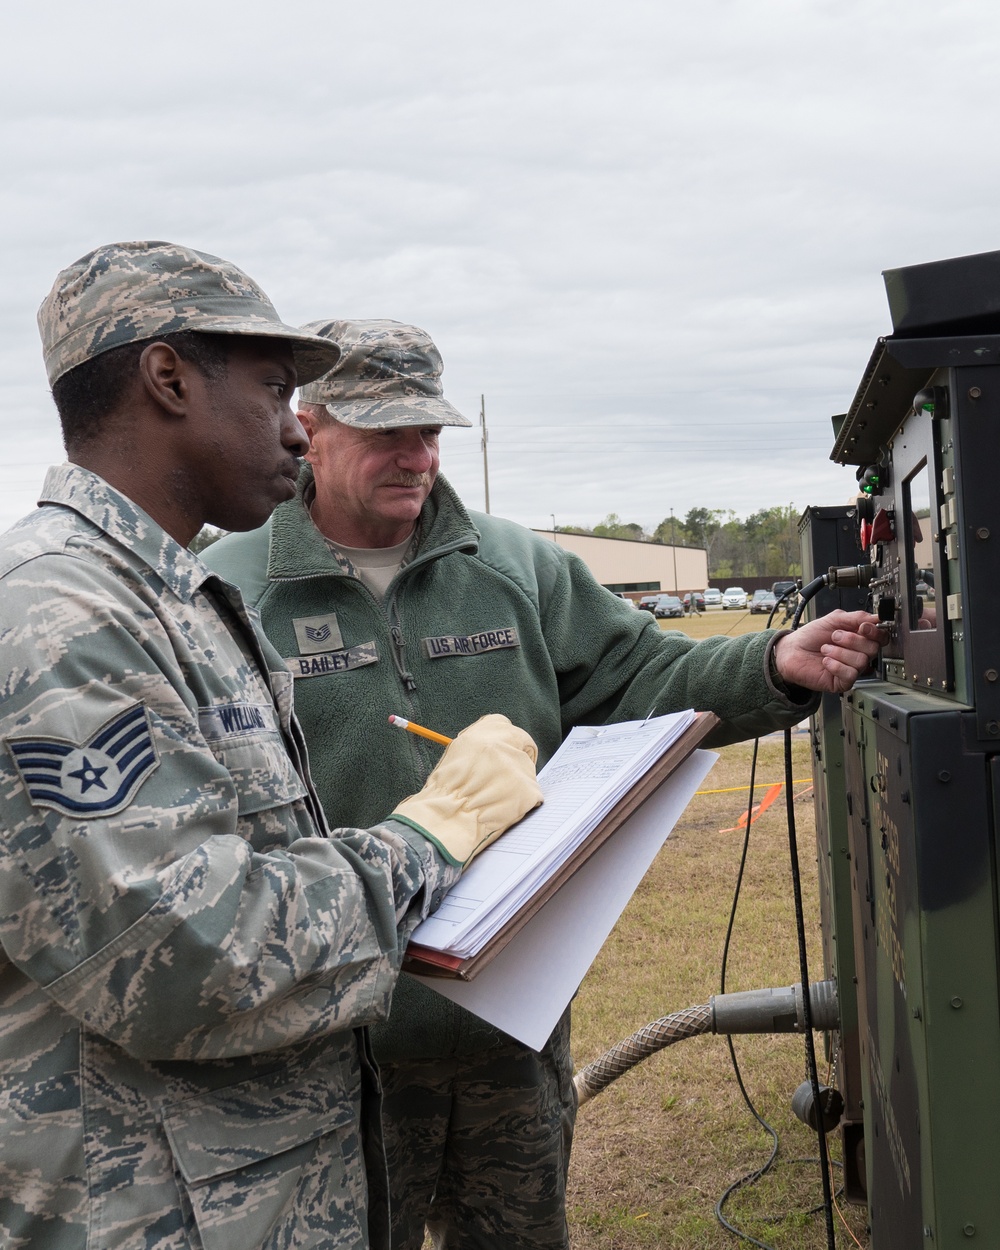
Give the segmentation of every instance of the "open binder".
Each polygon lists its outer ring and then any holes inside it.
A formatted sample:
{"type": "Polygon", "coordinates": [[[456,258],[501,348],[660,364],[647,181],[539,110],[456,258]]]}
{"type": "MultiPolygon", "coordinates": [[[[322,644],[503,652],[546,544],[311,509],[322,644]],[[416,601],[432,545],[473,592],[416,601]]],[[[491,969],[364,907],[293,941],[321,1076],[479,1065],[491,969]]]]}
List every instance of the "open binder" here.
{"type": "MultiPolygon", "coordinates": [[[[420,940],[423,933],[445,929],[433,916],[418,927],[406,950],[402,969],[418,975],[472,980],[545,905],[576,872],[700,745],[720,720],[713,714],[688,712],[656,719],[653,725],[670,720],[678,722],[665,748],[650,761],[609,808],[592,820],[584,818],[575,831],[577,841],[564,857],[556,854],[526,898],[515,906],[512,914],[471,951],[466,943],[460,953],[450,948],[440,932],[433,932],[437,940],[433,946],[420,940]]],[[[623,740],[631,729],[639,739],[649,722],[632,723],[572,732],[598,736],[604,731],[623,740]]],[[[573,748],[572,734],[538,776],[545,792],[547,775],[557,775],[573,748]]],[[[503,854],[503,837],[480,855],[503,854]]],[[[536,816],[531,812],[514,830],[519,830],[536,816]]]]}

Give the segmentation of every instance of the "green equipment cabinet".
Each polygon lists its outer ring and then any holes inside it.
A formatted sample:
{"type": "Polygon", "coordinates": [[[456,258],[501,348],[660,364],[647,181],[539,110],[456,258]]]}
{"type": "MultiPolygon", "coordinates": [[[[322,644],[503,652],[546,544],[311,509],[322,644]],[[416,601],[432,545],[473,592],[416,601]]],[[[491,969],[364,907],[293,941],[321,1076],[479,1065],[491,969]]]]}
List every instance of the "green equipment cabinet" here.
{"type": "Polygon", "coordinates": [[[1000,759],[1000,344],[1000,252],[885,272],[894,333],[878,341],[847,416],[835,419],[834,460],[857,468],[858,500],[845,509],[810,509],[803,520],[803,550],[814,574],[828,564],[862,564],[869,580],[865,599],[890,632],[875,674],[839,700],[826,699],[812,726],[824,957],[837,982],[842,1022],[831,1055],[845,1104],[842,1123],[847,1197],[867,1201],[872,1250],[1000,1246],[1000,1023],[997,812],[1000,759]],[[853,552],[830,548],[850,537],[853,552]]]}
{"type": "Polygon", "coordinates": [[[858,1045],[862,1087],[869,1218],[873,1250],[897,1250],[924,1245],[950,1249],[970,1244],[1000,1246],[1000,1006],[998,995],[995,825],[992,808],[998,759],[976,743],[972,711],[959,707],[943,708],[940,698],[880,682],[866,684],[845,698],[845,756],[858,1045]]]}

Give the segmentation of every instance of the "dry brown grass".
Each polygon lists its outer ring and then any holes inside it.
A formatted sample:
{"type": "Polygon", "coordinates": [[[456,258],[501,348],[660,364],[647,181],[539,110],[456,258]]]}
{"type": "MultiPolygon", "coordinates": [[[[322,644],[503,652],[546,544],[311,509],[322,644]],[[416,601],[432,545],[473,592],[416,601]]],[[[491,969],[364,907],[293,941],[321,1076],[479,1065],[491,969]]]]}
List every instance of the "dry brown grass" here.
{"type": "MultiPolygon", "coordinates": [[[[695,638],[702,638],[714,635],[727,635],[732,636],[765,628],[768,616],[762,614],[751,615],[748,610],[732,610],[724,611],[718,608],[711,608],[702,613],[691,616],[659,620],[661,629],[680,630],[695,638]]],[[[780,627],[780,619],[771,626],[775,628],[780,627]]]]}
{"type": "MultiPolygon", "coordinates": [[[[714,1205],[728,1184],[765,1162],[771,1145],[740,1099],[724,1038],[708,1036],[686,1040],[648,1059],[580,1109],[572,1165],[569,1203],[574,1250],[625,1250],[653,1246],[714,1250],[739,1244],[714,1218],[714,1205]]],[[[750,746],[727,747],[641,885],[584,982],[574,1006],[574,1055],[580,1068],[617,1041],[653,1019],[707,1000],[719,990],[720,960],[741,850],[742,832],[730,832],[746,807],[750,746]]],[[[790,1096],[805,1076],[803,1041],[796,1035],[735,1038],[744,1080],[756,1105],[781,1135],[779,1163],[758,1185],[734,1195],[726,1208],[728,1217],[777,1250],[819,1250],[826,1245],[824,1217],[803,1214],[822,1199],[818,1168],[791,1161],[816,1155],[816,1139],[790,1114],[790,1096]]],[[[727,991],[798,983],[799,978],[783,798],[755,821],[727,975],[727,991]]],[[[795,805],[810,950],[810,978],[821,979],[813,813],[806,779],[795,805]]],[[[762,742],[757,784],[783,781],[782,741],[779,736],[762,742]]],[[[712,613],[684,624],[760,628],[764,618],[712,613]]],[[[806,734],[793,735],[795,780],[809,778],[809,754],[806,734]]],[[[859,1242],[864,1245],[864,1212],[843,1208],[859,1242]]],[[[837,1245],[845,1250],[856,1243],[838,1226],[837,1245]]],[[[836,1157],[838,1143],[835,1135],[828,1140],[836,1157]]]]}

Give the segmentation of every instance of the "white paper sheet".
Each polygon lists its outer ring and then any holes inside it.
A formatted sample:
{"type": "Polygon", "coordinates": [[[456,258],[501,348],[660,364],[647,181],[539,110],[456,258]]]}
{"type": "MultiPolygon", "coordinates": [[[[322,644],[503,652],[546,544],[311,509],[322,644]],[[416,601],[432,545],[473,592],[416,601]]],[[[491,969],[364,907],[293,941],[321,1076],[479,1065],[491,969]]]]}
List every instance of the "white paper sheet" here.
{"type": "Polygon", "coordinates": [[[604,816],[696,718],[692,710],[669,715],[606,726],[574,728],[538,777],[546,800],[480,855],[447,895],[438,911],[419,926],[412,936],[414,943],[466,957],[476,954],[551,874],[555,873],[604,816]]]}
{"type": "Polygon", "coordinates": [[[718,756],[701,749],[686,760],[588,861],[573,875],[475,979],[469,982],[421,976],[416,979],[534,1049],[541,1049],[657,853],[718,756]]]}

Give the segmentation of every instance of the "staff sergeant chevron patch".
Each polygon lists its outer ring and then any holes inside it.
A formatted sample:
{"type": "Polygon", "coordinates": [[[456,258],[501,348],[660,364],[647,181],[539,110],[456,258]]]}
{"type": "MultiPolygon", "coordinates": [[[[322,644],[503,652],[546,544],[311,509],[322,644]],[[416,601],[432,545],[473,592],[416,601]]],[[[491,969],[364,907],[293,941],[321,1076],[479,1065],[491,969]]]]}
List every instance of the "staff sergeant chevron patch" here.
{"type": "Polygon", "coordinates": [[[306,618],[293,618],[293,625],[299,650],[304,655],[344,649],[343,641],[336,614],[330,613],[306,618]]]}
{"type": "Polygon", "coordinates": [[[143,704],[136,704],[106,723],[82,744],[60,738],[39,736],[9,737],[4,740],[34,806],[49,807],[77,820],[113,815],[128,806],[140,786],[159,765],[147,710],[143,704]]]}

